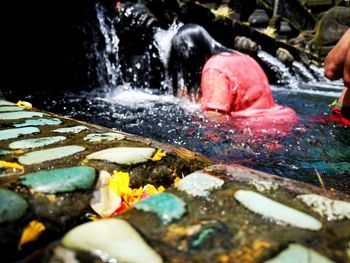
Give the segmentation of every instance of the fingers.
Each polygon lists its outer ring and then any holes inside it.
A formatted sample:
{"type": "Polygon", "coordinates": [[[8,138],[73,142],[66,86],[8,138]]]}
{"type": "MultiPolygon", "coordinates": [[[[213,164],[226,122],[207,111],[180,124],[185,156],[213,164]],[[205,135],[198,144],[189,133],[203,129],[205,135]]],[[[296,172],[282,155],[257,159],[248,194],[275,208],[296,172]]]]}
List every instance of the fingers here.
{"type": "Polygon", "coordinates": [[[343,77],[345,62],[349,67],[350,61],[348,55],[348,51],[350,47],[349,45],[350,43],[350,29],[348,29],[336,45],[329,53],[326,58],[324,64],[324,73],[326,77],[332,80],[335,80],[340,78],[343,77]]]}
{"type": "Polygon", "coordinates": [[[337,55],[338,51],[333,49],[327,56],[324,63],[324,74],[328,79],[332,80],[336,80],[341,78],[343,73],[344,63],[344,59],[341,59],[341,56],[337,55]]]}
{"type": "Polygon", "coordinates": [[[346,87],[350,88],[350,46],[349,44],[348,50],[347,52],[345,61],[344,66],[343,76],[344,84],[346,87]]]}

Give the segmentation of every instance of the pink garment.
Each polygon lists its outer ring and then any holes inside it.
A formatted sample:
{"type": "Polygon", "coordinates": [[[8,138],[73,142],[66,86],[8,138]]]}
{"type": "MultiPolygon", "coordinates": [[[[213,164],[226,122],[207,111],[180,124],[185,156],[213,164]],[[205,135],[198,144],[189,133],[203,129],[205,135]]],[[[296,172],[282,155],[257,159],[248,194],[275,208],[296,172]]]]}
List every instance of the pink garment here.
{"type": "Polygon", "coordinates": [[[202,110],[218,110],[229,114],[233,117],[256,117],[265,121],[273,120],[296,121],[296,113],[290,108],[279,105],[275,103],[273,98],[268,80],[264,72],[258,63],[254,59],[247,55],[237,53],[221,53],[211,57],[206,63],[203,69],[201,82],[202,100],[202,110]]]}

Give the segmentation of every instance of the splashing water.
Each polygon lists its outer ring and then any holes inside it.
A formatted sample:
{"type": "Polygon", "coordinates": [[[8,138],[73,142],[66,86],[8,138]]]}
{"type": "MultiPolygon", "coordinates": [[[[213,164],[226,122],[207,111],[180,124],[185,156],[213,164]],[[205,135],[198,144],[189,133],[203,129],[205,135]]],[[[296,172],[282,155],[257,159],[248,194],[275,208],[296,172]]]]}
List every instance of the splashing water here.
{"type": "Polygon", "coordinates": [[[293,76],[291,74],[288,68],[280,61],[279,60],[268,53],[262,50],[258,50],[258,57],[265,63],[276,73],[279,79],[279,84],[286,84],[291,87],[297,87],[298,84],[298,80],[293,76]]]}
{"type": "MultiPolygon", "coordinates": [[[[301,78],[294,76],[284,64],[266,52],[260,50],[258,56],[272,67],[281,78],[280,84],[272,87],[274,97],[277,103],[290,107],[296,110],[300,118],[300,123],[290,128],[287,134],[278,130],[260,129],[258,133],[247,123],[243,128],[238,126],[236,120],[227,115],[213,116],[199,110],[199,105],[184,101],[171,95],[160,94],[160,89],[136,89],[118,79],[120,75],[117,57],[112,61],[115,65],[103,66],[111,78],[104,87],[91,92],[65,93],[55,97],[45,97],[35,96],[28,98],[36,107],[59,113],[80,120],[94,123],[118,130],[151,138],[163,142],[193,150],[219,163],[239,164],[270,173],[319,185],[316,169],[322,177],[326,188],[332,187],[350,193],[349,181],[350,173],[349,154],[350,138],[349,129],[329,120],[328,104],[341,93],[341,82],[324,81],[321,77],[316,77],[312,82],[304,83],[301,78]],[[113,85],[113,90],[105,87],[113,85]]],[[[106,49],[102,51],[103,65],[108,62],[111,53],[117,56],[118,41],[109,20],[104,15],[104,10],[97,5],[97,13],[99,17],[101,31],[105,38],[106,49]]],[[[173,25],[169,32],[159,29],[154,39],[159,48],[160,59],[165,62],[168,55],[170,39],[180,25],[173,25]]],[[[322,70],[316,67],[308,74],[317,76],[314,72],[321,74],[322,70]]],[[[305,66],[303,70],[310,71],[305,66]]]]}
{"type": "Polygon", "coordinates": [[[118,49],[119,39],[116,33],[115,29],[111,20],[108,16],[104,7],[100,4],[96,2],[96,13],[99,24],[99,27],[104,39],[105,48],[101,51],[97,49],[97,45],[95,43],[95,53],[99,60],[99,64],[97,65],[98,71],[98,78],[101,86],[115,87],[119,83],[123,82],[122,79],[122,73],[121,73],[118,55],[118,49]]]}
{"type": "Polygon", "coordinates": [[[293,61],[292,66],[293,70],[299,75],[301,79],[307,82],[316,82],[316,79],[314,77],[306,67],[301,63],[297,61],[293,61]]]}
{"type": "Polygon", "coordinates": [[[157,49],[159,54],[159,58],[163,64],[165,72],[164,77],[165,75],[165,79],[161,85],[162,85],[164,90],[167,90],[168,94],[173,94],[172,86],[168,70],[168,63],[170,54],[171,46],[171,41],[173,37],[177,32],[179,28],[183,25],[183,23],[179,23],[175,20],[172,25],[168,28],[170,29],[165,30],[161,28],[157,28],[156,32],[154,36],[154,43],[157,49]]]}

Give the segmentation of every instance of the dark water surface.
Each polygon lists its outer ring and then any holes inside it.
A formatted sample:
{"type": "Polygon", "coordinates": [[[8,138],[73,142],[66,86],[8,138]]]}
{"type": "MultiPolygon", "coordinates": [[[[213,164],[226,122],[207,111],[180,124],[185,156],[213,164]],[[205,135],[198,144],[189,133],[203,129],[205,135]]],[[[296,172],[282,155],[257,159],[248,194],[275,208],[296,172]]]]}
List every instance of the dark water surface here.
{"type": "Polygon", "coordinates": [[[298,89],[284,86],[273,86],[273,93],[277,102],[295,109],[301,121],[292,127],[288,124],[285,125],[291,128],[290,132],[276,130],[272,127],[256,131],[248,126],[235,127],[235,120],[229,117],[208,116],[201,112],[198,106],[178,99],[172,96],[160,95],[153,91],[132,90],[126,86],[110,89],[101,89],[90,92],[57,94],[53,97],[39,94],[27,98],[36,107],[84,121],[90,122],[118,130],[151,138],[159,141],[186,148],[200,153],[216,162],[230,164],[235,163],[288,178],[299,180],[317,185],[321,184],[318,174],[327,189],[332,188],[350,193],[350,165],[348,161],[350,156],[349,146],[350,138],[349,128],[328,120],[329,114],[328,104],[340,93],[340,87],[328,83],[324,85],[319,84],[299,85],[298,89]]]}

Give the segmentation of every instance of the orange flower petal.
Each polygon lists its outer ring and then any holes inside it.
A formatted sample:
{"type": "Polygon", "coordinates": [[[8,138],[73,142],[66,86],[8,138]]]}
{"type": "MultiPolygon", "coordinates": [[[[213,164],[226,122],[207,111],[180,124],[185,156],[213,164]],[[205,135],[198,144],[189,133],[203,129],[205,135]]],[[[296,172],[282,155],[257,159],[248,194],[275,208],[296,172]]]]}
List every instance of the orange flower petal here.
{"type": "Polygon", "coordinates": [[[19,242],[18,249],[21,249],[22,245],[23,245],[29,242],[35,241],[46,228],[45,227],[41,222],[34,220],[32,220],[24,229],[23,231],[19,242]]]}

